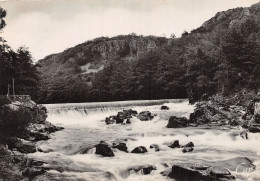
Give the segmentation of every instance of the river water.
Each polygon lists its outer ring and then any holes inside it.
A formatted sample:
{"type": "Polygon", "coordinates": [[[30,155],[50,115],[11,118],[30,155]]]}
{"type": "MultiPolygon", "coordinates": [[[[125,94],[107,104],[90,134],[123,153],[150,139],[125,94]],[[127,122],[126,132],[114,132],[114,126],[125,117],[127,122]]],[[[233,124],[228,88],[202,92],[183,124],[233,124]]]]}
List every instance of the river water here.
{"type": "Polygon", "coordinates": [[[64,127],[66,129],[52,134],[50,140],[38,142],[38,145],[43,149],[43,153],[37,152],[29,156],[46,162],[45,166],[51,168],[46,175],[46,179],[55,180],[120,180],[139,181],[168,180],[168,178],[159,174],[163,171],[169,168],[175,163],[202,163],[206,161],[219,161],[239,157],[247,157],[251,159],[256,166],[256,171],[249,173],[240,173],[230,172],[236,176],[237,180],[260,180],[260,161],[259,157],[260,151],[260,147],[259,142],[260,134],[253,134],[249,133],[249,139],[245,140],[239,136],[234,136],[234,132],[241,130],[241,128],[231,129],[215,129],[189,128],[181,128],[175,129],[166,127],[170,116],[188,116],[194,110],[194,106],[188,104],[188,100],[163,100],[159,101],[130,101],[107,103],[56,104],[46,106],[48,110],[48,121],[56,125],[64,127]],[[87,154],[81,154],[80,150],[93,146],[101,141],[105,141],[111,144],[115,142],[125,141],[130,153],[136,146],[145,146],[149,152],[145,154],[140,154],[126,153],[113,148],[115,157],[104,157],[95,154],[95,149],[91,149],[87,154]],[[112,115],[116,115],[118,111],[131,108],[139,112],[147,110],[157,115],[152,121],[141,121],[136,118],[131,119],[132,123],[123,125],[119,124],[106,125],[104,121],[105,117],[112,115]],[[181,149],[171,149],[166,145],[178,139],[181,145],[183,145],[191,141],[195,144],[194,152],[182,153],[181,149]],[[135,173],[128,168],[130,168],[144,165],[151,165],[157,168],[148,175],[144,175],[140,172],[135,173]],[[150,148],[150,144],[158,144],[161,150],[157,152],[150,148]],[[159,110],[162,105],[168,106],[170,110],[159,110]]]}

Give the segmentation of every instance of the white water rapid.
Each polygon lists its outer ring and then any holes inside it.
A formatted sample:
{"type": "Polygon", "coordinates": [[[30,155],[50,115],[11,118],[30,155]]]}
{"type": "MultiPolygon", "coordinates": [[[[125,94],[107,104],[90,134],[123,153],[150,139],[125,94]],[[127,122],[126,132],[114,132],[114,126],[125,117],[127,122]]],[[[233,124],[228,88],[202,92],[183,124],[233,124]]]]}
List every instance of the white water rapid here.
{"type": "MultiPolygon", "coordinates": [[[[188,116],[194,110],[194,106],[188,104],[188,100],[161,100],[159,101],[130,101],[107,103],[56,104],[50,105],[45,105],[48,110],[48,116],[47,120],[55,125],[62,126],[66,129],[52,134],[50,140],[38,142],[38,145],[43,149],[43,153],[38,152],[29,155],[47,163],[46,166],[50,166],[48,173],[49,179],[58,180],[101,180],[153,181],[168,180],[168,178],[159,174],[169,166],[169,169],[173,163],[184,162],[195,162],[200,163],[204,161],[219,161],[241,156],[250,158],[256,166],[256,171],[249,173],[232,173],[239,180],[260,180],[260,161],[259,157],[260,151],[259,142],[260,134],[253,134],[249,133],[249,139],[245,140],[239,136],[232,136],[233,130],[218,130],[195,128],[181,128],[175,129],[166,127],[170,116],[188,116]],[[113,149],[115,157],[104,157],[95,154],[93,149],[86,154],[79,154],[82,149],[99,143],[102,140],[111,143],[121,140],[126,140],[126,144],[130,153],[136,146],[145,146],[149,152],[144,154],[138,154],[128,153],[113,149]],[[152,121],[141,121],[134,117],[131,124],[115,124],[107,125],[104,121],[106,117],[117,114],[117,112],[130,108],[139,112],[147,110],[157,115],[152,121]],[[184,153],[179,149],[171,149],[166,145],[175,140],[179,140],[180,144],[184,145],[191,141],[195,144],[194,151],[189,153],[184,153]],[[129,168],[144,165],[151,165],[157,168],[148,175],[130,172],[129,168]],[[155,152],[154,149],[150,149],[150,144],[157,144],[160,148],[160,152],[155,152]],[[159,110],[162,105],[168,106],[170,110],[159,110]]],[[[239,131],[239,126],[236,131],[239,131]]]]}

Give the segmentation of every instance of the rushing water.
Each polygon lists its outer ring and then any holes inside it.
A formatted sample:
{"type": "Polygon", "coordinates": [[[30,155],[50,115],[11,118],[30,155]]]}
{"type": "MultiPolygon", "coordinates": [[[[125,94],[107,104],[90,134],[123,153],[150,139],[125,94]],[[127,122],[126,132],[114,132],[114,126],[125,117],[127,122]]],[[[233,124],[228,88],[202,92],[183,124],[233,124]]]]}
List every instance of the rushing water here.
{"type": "Polygon", "coordinates": [[[44,150],[44,154],[39,152],[29,155],[49,163],[44,166],[52,168],[48,172],[48,177],[54,180],[127,180],[131,181],[136,180],[148,181],[155,180],[168,180],[159,173],[167,169],[166,164],[170,167],[173,163],[186,162],[200,163],[206,161],[219,161],[241,156],[251,158],[256,166],[256,170],[251,173],[237,173],[231,172],[240,180],[260,180],[260,163],[259,158],[260,148],[259,142],[260,134],[249,134],[249,140],[245,140],[239,136],[235,136],[231,133],[240,129],[234,130],[190,128],[181,128],[177,129],[167,128],[168,118],[173,115],[178,116],[187,116],[194,110],[194,106],[188,104],[187,100],[163,100],[159,101],[136,101],[105,103],[66,104],[46,105],[49,112],[47,120],[56,125],[62,126],[66,129],[53,134],[51,139],[47,141],[42,141],[37,144],[44,150]],[[129,152],[138,146],[145,146],[149,152],[145,154],[138,154],[126,153],[113,148],[116,157],[104,157],[94,154],[96,150],[92,149],[86,154],[80,154],[81,149],[92,146],[100,142],[102,140],[111,143],[122,140],[127,140],[126,143],[129,152]],[[105,117],[112,115],[116,115],[118,111],[131,108],[140,112],[141,111],[148,110],[157,115],[152,121],[141,121],[136,118],[131,119],[132,123],[124,125],[118,124],[107,125],[104,121],[105,117]],[[182,153],[181,149],[171,149],[166,145],[175,140],[179,140],[180,144],[186,144],[191,141],[195,144],[195,148],[193,152],[187,153],[182,153]],[[146,175],[130,172],[129,168],[143,165],[151,165],[157,167],[150,175],[146,175]],[[160,148],[159,153],[150,148],[150,144],[158,144],[160,148]],[[167,105],[170,109],[166,111],[160,109],[162,104],[167,105]]]}

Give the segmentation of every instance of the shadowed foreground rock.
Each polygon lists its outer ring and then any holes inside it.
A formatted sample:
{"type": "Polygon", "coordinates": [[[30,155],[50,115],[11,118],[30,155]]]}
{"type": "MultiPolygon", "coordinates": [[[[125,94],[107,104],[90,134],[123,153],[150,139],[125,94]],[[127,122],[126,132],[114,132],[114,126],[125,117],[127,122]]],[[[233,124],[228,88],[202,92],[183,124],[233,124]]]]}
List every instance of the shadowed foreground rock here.
{"type": "Polygon", "coordinates": [[[237,157],[232,159],[216,162],[206,162],[201,164],[196,163],[192,164],[193,163],[188,163],[176,164],[172,166],[172,170],[171,171],[168,175],[168,177],[173,178],[179,181],[190,181],[188,180],[197,181],[224,181],[235,180],[235,176],[231,175],[230,171],[241,173],[247,171],[248,173],[254,171],[256,167],[252,163],[248,158],[244,157],[237,157]]]}
{"type": "Polygon", "coordinates": [[[200,166],[174,165],[172,167],[172,171],[168,176],[177,180],[182,180],[182,181],[186,180],[199,181],[218,181],[235,180],[235,178],[227,169],[219,167],[214,167],[200,166]]]}

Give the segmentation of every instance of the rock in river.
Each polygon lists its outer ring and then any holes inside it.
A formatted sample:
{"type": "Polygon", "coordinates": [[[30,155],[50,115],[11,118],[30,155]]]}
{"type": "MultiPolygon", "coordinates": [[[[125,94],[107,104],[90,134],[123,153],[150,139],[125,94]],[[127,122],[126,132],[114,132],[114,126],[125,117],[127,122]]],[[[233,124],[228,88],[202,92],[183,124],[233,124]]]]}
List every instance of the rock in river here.
{"type": "Polygon", "coordinates": [[[176,140],[168,146],[171,148],[180,148],[179,141],[180,140],[176,140]]]}
{"type": "Polygon", "coordinates": [[[178,128],[187,127],[188,125],[188,121],[186,117],[181,117],[171,116],[169,119],[169,121],[167,127],[168,128],[178,128]]]}
{"type": "Polygon", "coordinates": [[[140,112],[138,116],[136,117],[142,121],[148,121],[153,119],[154,118],[154,114],[153,116],[150,111],[142,111],[144,112],[140,112]]]}
{"type": "Polygon", "coordinates": [[[172,166],[172,170],[170,174],[168,176],[177,180],[190,181],[188,180],[197,181],[216,181],[233,180],[236,178],[235,177],[231,175],[231,174],[227,169],[219,167],[215,167],[205,166],[202,167],[204,169],[200,169],[201,167],[195,167],[188,164],[185,164],[181,165],[174,165],[172,166]]]}
{"type": "Polygon", "coordinates": [[[125,143],[118,143],[120,144],[113,143],[113,148],[116,148],[121,151],[128,152],[128,150],[126,149],[128,149],[125,143]]]}
{"type": "Polygon", "coordinates": [[[160,151],[160,149],[158,145],[157,144],[153,144],[149,146],[151,147],[149,148],[153,149],[153,147],[156,152],[160,151]]]}
{"type": "Polygon", "coordinates": [[[146,153],[147,151],[146,147],[142,146],[138,146],[140,147],[136,147],[133,151],[132,149],[131,153],[146,153]]]}
{"type": "Polygon", "coordinates": [[[164,105],[162,107],[161,105],[161,110],[169,110],[169,107],[164,105]]]}
{"type": "Polygon", "coordinates": [[[96,147],[96,151],[95,154],[97,154],[101,155],[105,157],[111,157],[115,156],[113,151],[112,150],[109,145],[104,142],[101,141],[100,143],[95,146],[96,147]]]}

